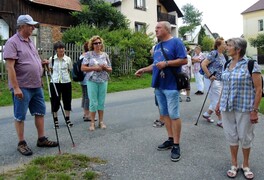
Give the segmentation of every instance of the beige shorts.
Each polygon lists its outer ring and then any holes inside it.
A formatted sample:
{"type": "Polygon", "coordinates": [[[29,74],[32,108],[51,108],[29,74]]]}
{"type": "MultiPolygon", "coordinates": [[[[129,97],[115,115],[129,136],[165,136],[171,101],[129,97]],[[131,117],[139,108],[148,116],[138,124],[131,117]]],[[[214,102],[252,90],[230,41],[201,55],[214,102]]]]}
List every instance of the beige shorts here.
{"type": "Polygon", "coordinates": [[[251,147],[252,146],[252,142],[254,138],[254,124],[251,123],[250,118],[250,112],[236,112],[238,111],[224,112],[225,111],[221,112],[222,116],[222,120],[225,136],[231,147],[232,146],[238,146],[240,141],[242,148],[246,149],[251,147]]]}

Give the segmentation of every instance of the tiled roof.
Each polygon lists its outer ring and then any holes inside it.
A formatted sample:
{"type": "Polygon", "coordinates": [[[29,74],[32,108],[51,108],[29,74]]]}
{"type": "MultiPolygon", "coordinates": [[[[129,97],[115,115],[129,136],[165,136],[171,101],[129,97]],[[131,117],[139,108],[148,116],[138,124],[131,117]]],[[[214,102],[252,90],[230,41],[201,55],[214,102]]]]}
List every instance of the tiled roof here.
{"type": "Polygon", "coordinates": [[[79,1],[80,0],[29,0],[34,3],[35,3],[49,6],[56,7],[64,9],[72,10],[76,11],[80,11],[82,10],[81,5],[79,1]]]}
{"type": "Polygon", "coordinates": [[[251,6],[247,9],[240,14],[244,14],[257,11],[262,10],[264,10],[264,0],[259,0],[259,1],[255,3],[255,4],[251,6]]]}

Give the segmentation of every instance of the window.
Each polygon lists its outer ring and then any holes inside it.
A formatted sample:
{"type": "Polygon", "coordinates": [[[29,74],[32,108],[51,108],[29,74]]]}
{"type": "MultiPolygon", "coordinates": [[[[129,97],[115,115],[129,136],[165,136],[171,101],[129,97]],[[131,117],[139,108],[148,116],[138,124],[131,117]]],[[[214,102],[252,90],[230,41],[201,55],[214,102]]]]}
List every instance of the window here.
{"type": "Polygon", "coordinates": [[[258,20],[258,31],[263,31],[263,20],[258,20]]]}
{"type": "Polygon", "coordinates": [[[135,0],[135,8],[137,9],[146,10],[146,7],[145,0],[135,0]]]}
{"type": "Polygon", "coordinates": [[[145,23],[135,22],[135,31],[137,32],[142,31],[146,31],[146,24],[145,23]]]}

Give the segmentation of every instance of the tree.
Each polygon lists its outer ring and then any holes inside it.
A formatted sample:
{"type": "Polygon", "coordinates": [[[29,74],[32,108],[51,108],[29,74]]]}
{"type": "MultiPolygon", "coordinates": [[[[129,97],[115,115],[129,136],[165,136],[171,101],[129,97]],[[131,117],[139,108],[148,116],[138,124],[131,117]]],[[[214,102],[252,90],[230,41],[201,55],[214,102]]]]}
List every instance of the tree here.
{"type": "Polygon", "coordinates": [[[201,45],[202,45],[202,41],[204,38],[205,36],[206,38],[205,30],[202,26],[201,28],[198,36],[198,44],[201,45]]]}
{"type": "Polygon", "coordinates": [[[80,12],[73,12],[72,15],[76,18],[77,24],[87,24],[100,28],[108,28],[111,30],[125,28],[123,29],[127,29],[129,24],[128,21],[124,15],[115,8],[111,6],[111,4],[102,0],[82,0],[81,3],[83,3],[83,10],[80,12]]]}
{"type": "Polygon", "coordinates": [[[182,37],[183,37],[186,32],[188,32],[193,31],[191,30],[195,27],[191,25],[189,26],[181,26],[178,31],[181,38],[182,37]]]}
{"type": "Polygon", "coordinates": [[[182,10],[184,15],[182,19],[183,19],[183,23],[187,25],[179,28],[179,34],[180,34],[182,38],[186,32],[192,32],[196,26],[201,24],[202,20],[202,12],[200,12],[191,4],[188,3],[182,7],[182,10]]]}
{"type": "Polygon", "coordinates": [[[203,39],[201,44],[203,51],[211,51],[213,48],[214,44],[214,40],[212,38],[205,36],[203,39]]]}
{"type": "Polygon", "coordinates": [[[192,25],[196,26],[201,24],[202,20],[202,15],[203,13],[196,9],[192,4],[188,3],[181,8],[183,12],[184,15],[182,19],[183,19],[183,23],[188,25],[192,25]]]}
{"type": "Polygon", "coordinates": [[[257,34],[259,35],[255,38],[249,38],[250,45],[256,48],[263,48],[264,46],[264,34],[257,34]]]}

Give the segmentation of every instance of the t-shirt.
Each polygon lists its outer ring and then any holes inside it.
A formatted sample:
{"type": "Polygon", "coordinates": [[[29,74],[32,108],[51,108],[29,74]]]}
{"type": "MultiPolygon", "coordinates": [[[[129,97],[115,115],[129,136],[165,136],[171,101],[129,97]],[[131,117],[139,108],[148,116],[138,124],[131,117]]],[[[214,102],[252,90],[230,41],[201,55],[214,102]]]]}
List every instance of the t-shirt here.
{"type": "MultiPolygon", "coordinates": [[[[162,52],[160,43],[158,43],[155,47],[153,57],[154,61],[153,62],[152,86],[153,88],[157,88],[169,90],[177,90],[177,86],[176,83],[175,78],[172,71],[177,72],[181,72],[181,66],[177,67],[167,67],[163,69],[163,73],[165,74],[165,78],[163,78],[160,74],[160,70],[154,65],[158,63],[158,62],[165,61],[166,59],[163,54],[162,52]]],[[[172,60],[181,59],[181,60],[186,58],[187,57],[185,47],[181,40],[177,38],[172,38],[168,40],[163,42],[163,48],[169,59],[168,61],[172,60]]]]}
{"type": "MultiPolygon", "coordinates": [[[[20,88],[38,88],[42,87],[42,82],[41,77],[43,72],[41,60],[35,46],[31,40],[27,41],[18,33],[17,33],[11,37],[6,43],[4,49],[4,58],[5,60],[9,59],[13,59],[16,61],[15,64],[14,69],[15,67],[16,77],[17,81],[20,88]]],[[[9,89],[13,88],[9,80],[9,89]]]]}

